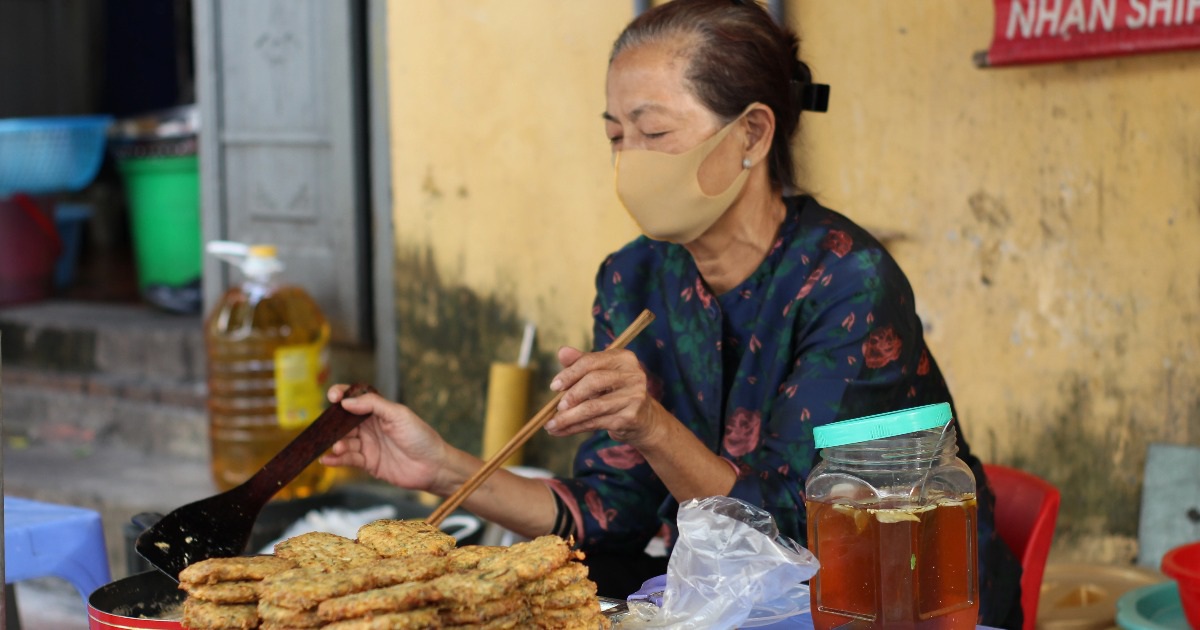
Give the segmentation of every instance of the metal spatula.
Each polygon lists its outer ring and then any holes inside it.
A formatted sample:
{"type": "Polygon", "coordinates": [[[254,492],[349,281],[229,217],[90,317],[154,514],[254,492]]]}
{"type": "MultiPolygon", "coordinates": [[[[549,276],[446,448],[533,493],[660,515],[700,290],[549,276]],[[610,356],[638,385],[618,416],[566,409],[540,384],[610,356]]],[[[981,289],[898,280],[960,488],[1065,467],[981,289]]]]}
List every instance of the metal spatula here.
{"type": "MultiPolygon", "coordinates": [[[[238,556],[244,553],[259,512],[270,499],[322,453],[367,417],[350,413],[338,403],[329,407],[307,428],[242,485],[216,495],[175,509],[137,537],[135,550],[156,568],[177,581],[180,571],[189,565],[209,558],[238,556]]],[[[346,392],[346,399],[373,391],[369,386],[356,385],[346,392]]]]}

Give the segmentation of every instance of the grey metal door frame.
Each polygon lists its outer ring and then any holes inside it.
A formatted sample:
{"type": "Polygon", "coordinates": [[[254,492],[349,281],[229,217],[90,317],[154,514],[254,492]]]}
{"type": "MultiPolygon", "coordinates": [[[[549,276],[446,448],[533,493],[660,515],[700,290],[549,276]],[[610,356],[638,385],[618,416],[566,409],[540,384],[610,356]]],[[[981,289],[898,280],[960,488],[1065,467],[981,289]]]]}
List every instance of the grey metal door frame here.
{"type": "Polygon", "coordinates": [[[370,174],[371,187],[372,225],[371,233],[373,253],[372,263],[376,386],[384,396],[394,399],[398,398],[399,367],[395,307],[395,228],[391,182],[391,149],[388,66],[387,0],[367,0],[367,50],[366,61],[368,69],[370,174]]]}
{"type": "MultiPolygon", "coordinates": [[[[394,230],[391,209],[387,91],[386,0],[194,0],[198,100],[202,123],[200,146],[202,229],[204,239],[262,240],[278,244],[291,280],[308,288],[331,321],[334,342],[360,348],[374,346],[377,387],[385,394],[395,395],[396,353],[392,279],[394,230]]],[[[207,256],[203,266],[205,311],[212,309],[232,277],[222,263],[207,256]]]]}

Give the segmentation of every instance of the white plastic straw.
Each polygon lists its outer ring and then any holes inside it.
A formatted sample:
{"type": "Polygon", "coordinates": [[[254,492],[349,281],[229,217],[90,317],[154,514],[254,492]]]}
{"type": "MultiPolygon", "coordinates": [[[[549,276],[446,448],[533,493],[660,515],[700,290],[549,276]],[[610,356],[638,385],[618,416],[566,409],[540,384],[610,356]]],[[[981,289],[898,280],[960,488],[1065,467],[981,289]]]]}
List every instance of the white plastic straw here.
{"type": "Polygon", "coordinates": [[[527,322],[524,329],[524,333],[519,356],[518,365],[523,368],[527,367],[530,360],[535,331],[535,325],[531,322],[527,322]]]}

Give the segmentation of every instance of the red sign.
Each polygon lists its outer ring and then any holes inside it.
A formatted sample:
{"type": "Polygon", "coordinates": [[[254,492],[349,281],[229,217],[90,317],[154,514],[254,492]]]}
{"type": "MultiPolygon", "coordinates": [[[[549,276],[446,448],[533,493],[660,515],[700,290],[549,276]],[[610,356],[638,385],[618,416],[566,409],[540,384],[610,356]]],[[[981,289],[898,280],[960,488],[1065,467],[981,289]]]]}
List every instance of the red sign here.
{"type": "Polygon", "coordinates": [[[995,26],[991,48],[977,60],[982,65],[992,66],[1029,63],[1037,63],[1193,48],[1200,48],[1200,0],[994,0],[995,26]]]}

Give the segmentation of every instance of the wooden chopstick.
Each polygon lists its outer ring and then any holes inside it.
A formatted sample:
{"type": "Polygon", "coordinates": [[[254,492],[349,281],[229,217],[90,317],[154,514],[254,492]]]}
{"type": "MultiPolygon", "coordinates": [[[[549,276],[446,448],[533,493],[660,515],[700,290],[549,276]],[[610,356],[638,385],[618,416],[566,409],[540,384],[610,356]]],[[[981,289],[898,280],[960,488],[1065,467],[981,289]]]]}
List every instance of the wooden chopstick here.
{"type": "MultiPolygon", "coordinates": [[[[556,395],[535,415],[495,454],[455,492],[451,495],[432,513],[424,521],[438,527],[445,518],[462,504],[465,499],[482,485],[516,450],[520,448],[556,414],[557,407],[566,392],[561,392],[556,395]]],[[[656,318],[650,310],[645,310],[610,344],[609,349],[622,349],[656,318]]]]}

